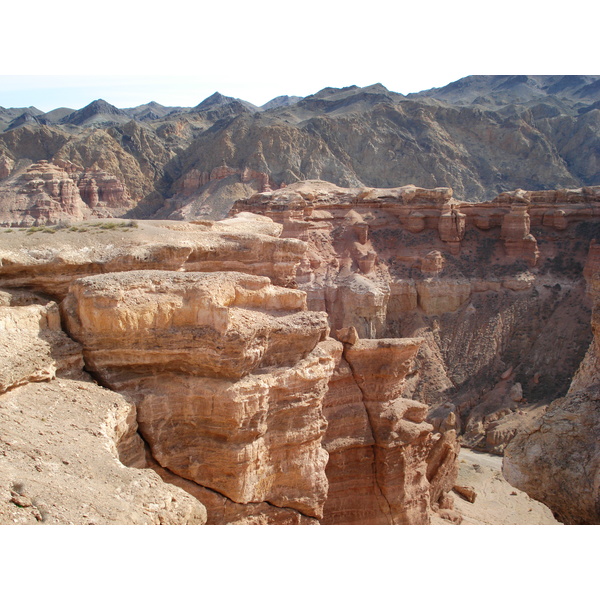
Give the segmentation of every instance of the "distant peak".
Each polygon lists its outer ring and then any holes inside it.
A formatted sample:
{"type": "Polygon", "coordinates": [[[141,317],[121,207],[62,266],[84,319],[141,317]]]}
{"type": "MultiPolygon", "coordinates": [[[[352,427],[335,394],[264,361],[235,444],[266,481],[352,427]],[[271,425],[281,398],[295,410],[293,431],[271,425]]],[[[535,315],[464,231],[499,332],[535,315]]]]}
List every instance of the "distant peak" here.
{"type": "Polygon", "coordinates": [[[375,83],[375,84],[370,85],[363,88],[364,91],[375,92],[381,93],[381,92],[385,93],[389,92],[388,88],[386,88],[383,84],[379,83],[375,83]]]}
{"type": "Polygon", "coordinates": [[[225,96],[217,91],[196,106],[197,109],[205,109],[228,104],[236,100],[231,97],[225,96]]]}
{"type": "Polygon", "coordinates": [[[101,113],[114,112],[119,113],[121,112],[118,108],[113,105],[102,99],[97,99],[92,102],[82,109],[83,110],[87,109],[92,110],[96,112],[103,112],[101,113]]]}
{"type": "Polygon", "coordinates": [[[61,122],[79,125],[84,124],[87,120],[99,115],[103,115],[126,116],[126,113],[102,99],[97,99],[87,105],[83,108],[72,113],[66,116],[61,122]]]}

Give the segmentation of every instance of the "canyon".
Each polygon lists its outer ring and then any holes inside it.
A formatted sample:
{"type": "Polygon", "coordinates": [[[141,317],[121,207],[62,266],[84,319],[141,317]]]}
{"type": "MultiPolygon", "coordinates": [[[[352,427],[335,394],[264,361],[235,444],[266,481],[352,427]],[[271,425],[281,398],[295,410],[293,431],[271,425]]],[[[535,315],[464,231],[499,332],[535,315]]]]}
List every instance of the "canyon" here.
{"type": "Polygon", "coordinates": [[[535,192],[516,190],[485,203],[458,203],[450,188],[342,188],[324,181],[305,181],[277,190],[259,192],[233,205],[230,218],[219,221],[142,221],[98,219],[70,225],[5,229],[0,236],[3,326],[2,404],[8,425],[0,436],[10,469],[3,474],[8,519],[27,510],[30,522],[90,522],[84,466],[109,474],[102,479],[143,508],[127,517],[98,490],[92,521],[237,524],[422,524],[463,520],[455,506],[460,445],[502,455],[507,480],[543,502],[564,522],[596,522],[595,455],[594,389],[597,384],[595,318],[599,187],[535,192]],[[86,421],[58,415],[57,407],[70,401],[94,406],[86,421]],[[540,423],[565,441],[559,445],[546,435],[543,452],[526,450],[540,423]],[[547,469],[550,459],[567,479],[570,492],[561,496],[547,487],[568,485],[547,469]],[[69,488],[73,505],[58,511],[55,487],[69,488]],[[138,474],[149,479],[142,498],[128,491],[138,474]],[[579,510],[572,501],[553,504],[577,491],[586,507],[579,510]],[[58,436],[60,444],[40,449],[38,439],[58,436]],[[91,433],[90,440],[73,439],[73,425],[91,433]],[[96,465],[80,458],[79,445],[94,453],[96,465]],[[527,464],[531,456],[543,458],[537,476],[527,464]],[[585,473],[565,460],[578,461],[585,456],[585,473]],[[571,437],[565,437],[564,411],[571,437]]]}
{"type": "Polygon", "coordinates": [[[99,524],[321,524],[600,523],[600,449],[598,445],[600,211],[597,76],[477,76],[434,90],[403,96],[379,86],[326,89],[306,98],[279,98],[261,108],[216,93],[192,109],[151,104],[122,110],[99,100],[80,110],[0,109],[0,451],[0,523],[99,524]],[[503,496],[497,516],[483,493],[476,484],[503,496]]]}

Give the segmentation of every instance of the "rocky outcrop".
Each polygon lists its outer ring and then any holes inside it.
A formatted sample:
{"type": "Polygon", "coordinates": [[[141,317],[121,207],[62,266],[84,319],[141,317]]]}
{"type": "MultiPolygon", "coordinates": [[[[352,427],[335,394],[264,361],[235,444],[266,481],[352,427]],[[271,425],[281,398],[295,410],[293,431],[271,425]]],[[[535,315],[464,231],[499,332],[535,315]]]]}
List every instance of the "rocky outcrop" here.
{"type": "Polygon", "coordinates": [[[42,225],[48,223],[55,224],[82,220],[86,217],[91,216],[91,212],[82,200],[76,184],[66,171],[45,161],[41,161],[30,166],[27,171],[15,179],[5,182],[0,189],[0,207],[0,220],[4,225],[15,226],[25,226],[42,225]]]}
{"type": "Polygon", "coordinates": [[[4,179],[8,177],[12,171],[15,163],[12,159],[7,156],[3,155],[0,158],[0,179],[4,179]]]}
{"type": "Polygon", "coordinates": [[[133,205],[129,192],[123,183],[118,178],[99,169],[90,169],[84,171],[77,179],[77,183],[82,200],[92,209],[96,210],[95,216],[102,216],[101,208],[105,210],[105,216],[119,216],[134,206],[133,205]]]}
{"type": "Polygon", "coordinates": [[[432,433],[433,426],[425,422],[428,406],[401,396],[422,339],[375,339],[363,340],[338,332],[338,336],[346,339],[344,357],[334,377],[325,401],[325,413],[331,425],[325,436],[325,447],[329,453],[327,471],[330,487],[323,522],[327,524],[429,524],[431,507],[436,506],[450,490],[456,477],[458,446],[454,430],[446,435],[432,433]]]}
{"type": "Polygon", "coordinates": [[[116,178],[101,170],[86,170],[71,162],[57,159],[55,164],[44,160],[29,166],[23,174],[17,174],[4,182],[0,189],[0,221],[3,225],[23,227],[47,225],[66,224],[93,217],[110,217],[123,214],[133,205],[126,187],[116,178]]]}
{"type": "Polygon", "coordinates": [[[136,431],[135,407],[122,396],[99,387],[82,373],[83,361],[81,346],[65,335],[61,328],[58,305],[48,299],[31,293],[8,290],[0,292],[0,453],[3,458],[0,467],[0,522],[4,524],[46,523],[51,524],[201,524],[206,521],[206,508],[182,489],[164,483],[151,471],[124,467],[123,462],[138,467],[144,464],[143,444],[136,431]]]}
{"type": "Polygon", "coordinates": [[[503,474],[510,484],[524,491],[533,498],[547,505],[559,521],[569,524],[600,524],[600,447],[598,442],[600,433],[600,391],[597,385],[552,402],[545,414],[524,432],[517,435],[506,447],[503,464],[503,474]]]}
{"type": "Polygon", "coordinates": [[[235,273],[132,272],[83,278],[73,283],[63,306],[69,332],[83,344],[87,368],[112,388],[126,392],[136,400],[141,431],[159,465],[239,504],[266,502],[279,507],[294,509],[309,517],[320,518],[327,494],[326,455],[320,443],[327,424],[322,414],[322,401],[340,349],[336,341],[326,341],[328,328],[325,314],[306,312],[304,293],[270,285],[269,279],[235,273]]]}
{"type": "MultiPolygon", "coordinates": [[[[403,394],[414,389],[412,365],[420,340],[361,340],[355,329],[336,333],[346,346],[328,336],[331,322],[327,313],[308,310],[306,291],[295,289],[294,273],[308,247],[304,241],[278,238],[283,228],[266,217],[244,213],[220,223],[141,223],[136,227],[125,221],[88,223],[50,234],[15,231],[0,238],[4,282],[11,286],[7,295],[32,296],[21,288],[42,290],[61,300],[62,325],[76,343],[57,331],[73,348],[75,359],[62,361],[81,374],[81,358],[98,382],[129,400],[128,424],[136,422],[149,452],[143,457],[140,440],[130,426],[119,445],[119,455],[125,464],[154,469],[160,476],[196,497],[207,508],[207,523],[428,523],[436,507],[449,504],[447,495],[453,484],[457,449],[455,430],[437,433],[424,421],[428,407],[403,394]],[[270,280],[286,283],[291,287],[277,287],[270,280]]],[[[356,239],[356,253],[370,243],[363,220],[350,219],[348,225],[356,239]]],[[[57,304],[49,300],[45,312],[27,307],[36,323],[52,314],[55,328],[60,326],[57,304]]],[[[52,377],[58,367],[40,362],[40,378],[52,377]]],[[[8,370],[17,377],[17,367],[8,370]]]]}

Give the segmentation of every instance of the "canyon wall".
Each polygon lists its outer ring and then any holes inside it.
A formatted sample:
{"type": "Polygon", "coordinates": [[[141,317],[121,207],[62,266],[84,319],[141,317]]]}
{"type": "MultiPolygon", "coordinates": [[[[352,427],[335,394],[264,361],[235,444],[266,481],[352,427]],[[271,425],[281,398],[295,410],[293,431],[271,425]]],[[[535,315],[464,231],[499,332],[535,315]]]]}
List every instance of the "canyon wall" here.
{"type": "Polygon", "coordinates": [[[565,397],[557,399],[548,406],[546,411],[513,439],[506,449],[503,465],[503,473],[509,482],[550,507],[558,520],[571,524],[600,524],[600,372],[597,352],[600,330],[600,245],[593,242],[584,271],[588,286],[588,293],[592,302],[592,325],[593,337],[583,361],[576,373],[565,397]]]}
{"type": "MultiPolygon", "coordinates": [[[[328,313],[310,309],[306,292],[296,289],[295,273],[307,250],[305,241],[279,238],[284,227],[263,216],[242,213],[227,221],[198,223],[99,221],[45,231],[7,231],[0,239],[0,276],[6,293],[47,294],[53,299],[54,327],[64,327],[63,342],[77,349],[76,377],[86,379],[81,366],[103,387],[97,388],[130,408],[121,426],[118,456],[130,469],[149,468],[199,501],[197,511],[207,510],[203,519],[187,512],[184,522],[231,523],[355,523],[428,524],[433,510],[451,512],[450,492],[456,476],[456,433],[436,433],[425,420],[427,406],[404,395],[407,380],[415,378],[412,367],[421,339],[360,340],[352,330],[344,343],[331,338],[328,313]],[[353,390],[351,397],[339,393],[340,384],[353,390]]],[[[35,386],[36,377],[14,366],[9,369],[19,381],[6,383],[7,395],[15,385],[35,386]]],[[[160,502],[160,522],[173,522],[172,507],[160,502]]],[[[36,369],[55,382],[56,373],[43,362],[36,369]]],[[[88,518],[88,512],[71,516],[80,522],[88,518]]],[[[40,484],[34,472],[28,487],[40,484]]],[[[16,484],[6,472],[7,489],[16,484]]]]}
{"type": "Polygon", "coordinates": [[[450,492],[456,479],[458,443],[505,455],[507,479],[549,505],[564,522],[593,522],[596,498],[594,400],[597,372],[594,281],[600,254],[597,244],[599,188],[502,194],[489,204],[458,203],[448,188],[347,189],[312,180],[274,191],[262,191],[235,206],[232,217],[223,221],[86,221],[70,227],[6,230],[0,235],[0,271],[6,311],[1,331],[6,368],[0,375],[0,404],[9,424],[0,437],[11,467],[4,470],[5,519],[56,522],[181,522],[283,524],[428,524],[434,512],[456,522],[450,492]],[[127,518],[112,500],[91,517],[87,495],[94,469],[108,474],[98,495],[111,498],[113,486],[142,508],[127,518]],[[80,481],[71,508],[61,509],[56,495],[41,497],[46,467],[70,482],[80,481]],[[110,452],[89,464],[75,447],[81,442],[93,452],[96,437],[110,452]],[[44,423],[51,423],[69,456],[37,442],[49,434],[44,423]],[[556,481],[583,499],[566,509],[568,497],[542,481],[556,481]],[[83,439],[57,422],[86,417],[83,439]],[[150,491],[143,497],[127,490],[140,475],[150,491]],[[527,465],[532,456],[543,456],[543,476],[527,465]],[[82,398],[81,413],[69,415],[71,395],[82,398]],[[551,462],[569,473],[562,480],[547,469],[551,462]],[[11,352],[18,342],[28,345],[28,352],[11,352]],[[47,452],[44,466],[36,462],[37,451],[47,452]],[[9,433],[15,427],[21,432],[18,446],[9,433]],[[524,440],[534,440],[539,451],[530,451],[524,440]],[[169,483],[179,491],[168,501],[169,483]]]}
{"type": "Polygon", "coordinates": [[[591,240],[599,233],[600,187],[534,192],[519,190],[499,195],[492,203],[461,203],[454,199],[450,188],[423,189],[412,186],[389,189],[367,188],[340,188],[332,184],[308,181],[270,192],[260,193],[237,203],[231,213],[241,210],[265,215],[284,225],[283,235],[305,240],[309,247],[297,273],[298,287],[308,293],[308,307],[329,313],[333,331],[354,326],[360,338],[415,337],[424,339],[415,358],[419,376],[409,383],[409,396],[430,406],[429,421],[440,431],[452,424],[459,429],[463,445],[501,454],[518,429],[540,414],[549,402],[565,394],[590,342],[590,303],[586,296],[583,271],[591,240]]]}

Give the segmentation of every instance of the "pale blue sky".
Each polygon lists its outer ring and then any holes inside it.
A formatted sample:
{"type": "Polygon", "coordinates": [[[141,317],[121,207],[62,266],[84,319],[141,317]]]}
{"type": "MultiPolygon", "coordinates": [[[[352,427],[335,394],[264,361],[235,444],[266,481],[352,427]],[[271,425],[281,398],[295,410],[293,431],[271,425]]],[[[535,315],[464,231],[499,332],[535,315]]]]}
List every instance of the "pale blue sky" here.
{"type": "MultiPolygon", "coordinates": [[[[5,75],[0,77],[0,106],[7,107],[34,106],[45,112],[58,107],[80,108],[96,99],[101,98],[120,108],[133,107],[153,100],[167,106],[194,106],[216,91],[260,105],[279,95],[293,95],[304,96],[314,93],[327,86],[340,87],[347,85],[367,85],[384,82],[363,79],[343,80],[332,77],[328,80],[308,79],[303,82],[292,82],[287,86],[281,86],[276,82],[263,83],[248,81],[205,80],[197,76],[116,76],[95,77],[71,75],[44,75],[18,76],[5,75]]],[[[450,83],[453,78],[434,77],[409,80],[403,87],[403,93],[415,92],[432,87],[439,87],[450,83]]],[[[400,91],[387,84],[392,91],[400,91]]],[[[459,74],[454,79],[460,78],[463,74],[459,74]]]]}
{"type": "Polygon", "coordinates": [[[307,0],[295,4],[272,0],[230,0],[225,3],[185,2],[181,0],[143,5],[113,0],[88,5],[74,0],[65,0],[51,9],[46,1],[30,0],[26,9],[14,3],[3,9],[3,29],[0,38],[0,106],[34,106],[45,111],[64,106],[77,109],[100,97],[123,109],[153,100],[168,106],[194,106],[215,91],[260,105],[281,94],[306,96],[328,86],[383,84],[392,91],[407,93],[444,85],[469,74],[597,74],[598,64],[594,35],[585,34],[585,24],[599,21],[597,4],[582,0],[569,1],[569,18],[582,26],[566,28],[564,13],[520,0],[505,0],[500,4],[483,4],[477,0],[438,1],[406,4],[379,0],[352,3],[335,1],[307,0]]]}

